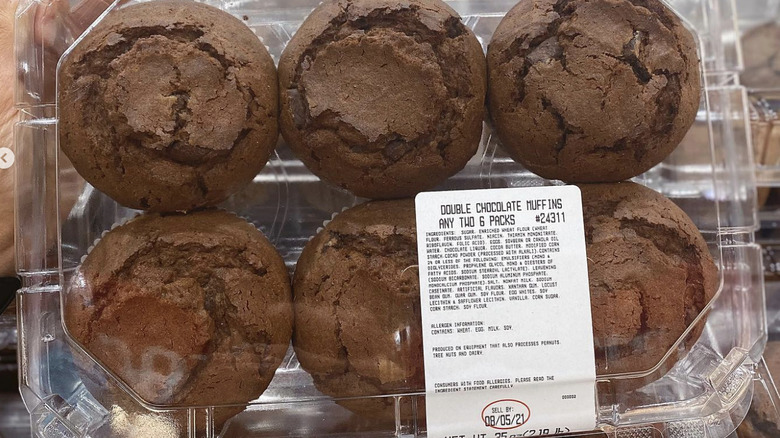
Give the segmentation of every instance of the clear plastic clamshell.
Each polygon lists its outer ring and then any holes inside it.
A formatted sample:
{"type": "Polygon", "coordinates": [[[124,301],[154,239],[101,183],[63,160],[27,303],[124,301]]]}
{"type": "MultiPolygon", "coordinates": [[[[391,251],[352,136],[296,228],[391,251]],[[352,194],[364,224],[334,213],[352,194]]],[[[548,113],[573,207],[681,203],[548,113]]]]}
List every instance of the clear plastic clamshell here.
{"type": "MultiPolygon", "coordinates": [[[[419,360],[419,330],[414,310],[390,299],[378,306],[357,307],[355,312],[374,312],[383,306],[408,313],[392,353],[352,367],[379,369],[377,380],[396,379],[390,391],[361,398],[325,396],[287,343],[290,327],[274,318],[287,315],[292,304],[282,299],[267,301],[268,315],[244,312],[243,299],[266,288],[285,288],[268,279],[276,265],[269,249],[272,244],[292,274],[304,247],[335,214],[365,201],[321,181],[301,164],[282,140],[264,169],[246,187],[220,206],[228,212],[217,221],[240,221],[229,233],[218,226],[134,220],[139,211],[125,208],[81,179],[58,148],[57,73],[63,55],[96,22],[135,2],[110,3],[93,0],[89,10],[77,1],[21,0],[16,21],[17,69],[16,101],[23,117],[15,129],[17,164],[17,267],[23,282],[18,298],[20,385],[36,437],[161,437],[426,436],[425,389],[420,380],[393,367],[399,362],[419,360]],[[79,321],[67,317],[72,301],[120,290],[136,295],[79,321]],[[175,288],[196,284],[204,290],[215,287],[226,293],[199,301],[183,300],[175,288]],[[249,401],[244,390],[256,380],[259,368],[272,380],[249,401]],[[142,289],[158,282],[165,286],[166,302],[157,301],[142,289]],[[206,275],[196,272],[206,253],[220,264],[206,275]],[[200,378],[207,380],[202,398],[191,396],[200,378]],[[101,290],[90,290],[90,275],[101,282],[101,290]],[[365,414],[366,406],[381,407],[381,415],[365,414]],[[236,244],[250,234],[256,247],[236,244]],[[269,241],[253,235],[256,226],[269,241]],[[233,306],[227,314],[214,310],[233,306]]],[[[673,155],[635,180],[672,200],[689,216],[703,236],[718,269],[716,297],[653,363],[617,374],[601,371],[597,380],[598,427],[610,437],[725,438],[739,426],[749,405],[766,336],[761,252],[752,234],[757,229],[754,160],[749,141],[748,95],[737,79],[740,68],[735,3],[728,0],[667,0],[695,36],[700,56],[703,91],[695,124],[673,155]]],[[[258,36],[276,61],[317,0],[213,0],[205,2],[238,17],[258,36]]],[[[557,184],[532,174],[507,156],[487,120],[478,150],[463,170],[436,189],[442,190],[540,186],[557,184]]],[[[495,28],[516,0],[458,0],[449,2],[486,50],[495,28]]],[[[415,306],[414,286],[401,279],[398,293],[415,306]]],[[[602,361],[617,361],[616,351],[596,351],[602,361]]],[[[650,330],[640,335],[642,342],[654,340],[661,333],[650,330]]],[[[400,269],[406,254],[386,258],[400,269]]]]}

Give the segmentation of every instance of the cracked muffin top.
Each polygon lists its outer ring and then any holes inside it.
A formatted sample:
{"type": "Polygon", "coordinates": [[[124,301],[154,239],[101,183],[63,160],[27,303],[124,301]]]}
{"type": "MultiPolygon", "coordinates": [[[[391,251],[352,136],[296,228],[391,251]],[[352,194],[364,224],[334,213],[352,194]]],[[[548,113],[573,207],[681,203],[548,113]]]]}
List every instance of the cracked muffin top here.
{"type": "Polygon", "coordinates": [[[252,225],[230,213],[218,210],[206,210],[186,215],[143,215],[107,233],[94,247],[74,276],[64,296],[64,322],[71,337],[148,403],[170,406],[219,405],[247,402],[257,397],[266,389],[289,347],[292,331],[292,298],[288,273],[283,261],[269,241],[252,225]]]}
{"type": "MultiPolygon", "coordinates": [[[[308,243],[300,257],[294,276],[295,324],[293,344],[302,367],[311,374],[319,391],[334,397],[358,397],[421,390],[425,387],[424,376],[414,200],[371,201],[340,213],[308,243]]],[[[705,240],[687,215],[670,200],[650,189],[634,183],[581,185],[587,249],[596,368],[598,375],[646,372],[658,364],[714,297],[719,285],[719,275],[705,240]]],[[[338,402],[359,414],[392,419],[393,399],[342,400],[338,402]]],[[[679,352],[700,336],[702,324],[696,326],[679,352]]],[[[631,379],[629,386],[643,379],[631,379]]]]}
{"type": "Polygon", "coordinates": [[[156,1],[126,7],[109,14],[65,57],[60,68],[58,90],[60,146],[83,178],[118,202],[128,207],[158,212],[185,211],[221,202],[250,181],[266,164],[275,146],[278,135],[278,98],[275,66],[265,47],[249,28],[236,18],[213,7],[189,1],[156,1]]]}
{"type": "MultiPolygon", "coordinates": [[[[368,202],[340,213],[305,247],[296,268],[293,285],[295,305],[295,328],[293,344],[301,366],[311,374],[318,389],[325,394],[336,397],[351,397],[390,394],[424,389],[424,377],[414,200],[368,202]]],[[[381,398],[338,402],[356,412],[378,418],[393,419],[393,398],[381,398]]]]}
{"type": "MultiPolygon", "coordinates": [[[[593,184],[581,186],[582,193],[597,368],[599,375],[646,371],[658,364],[671,347],[699,315],[717,292],[719,281],[718,272],[704,238],[689,217],[671,201],[655,191],[634,183],[625,182],[614,184],[593,184]]],[[[701,332],[701,325],[686,339],[695,341],[701,332]]]]}
{"type": "Polygon", "coordinates": [[[499,24],[488,49],[489,91],[490,112],[502,144],[511,157],[542,177],[570,182],[616,182],[637,176],[661,162],[677,147],[694,121],[700,100],[700,72],[695,40],[678,17],[658,0],[521,0],[499,24]]]}
{"type": "Polygon", "coordinates": [[[371,198],[401,198],[434,187],[462,169],[477,150],[481,136],[486,88],[486,66],[481,46],[472,31],[463,24],[456,12],[440,0],[325,0],[306,20],[285,49],[279,64],[282,135],[295,153],[314,174],[359,196],[371,198]]]}
{"type": "MultiPolygon", "coordinates": [[[[415,213],[413,200],[369,202],[340,213],[306,245],[296,268],[293,289],[295,304],[295,329],[293,343],[302,367],[312,375],[319,391],[334,397],[356,397],[420,390],[426,385],[424,380],[415,213]]],[[[655,191],[634,183],[581,185],[586,237],[596,368],[598,375],[645,372],[658,364],[701,313],[718,290],[719,280],[718,272],[704,238],[688,216],[671,201],[655,191]]],[[[392,399],[340,401],[343,406],[362,414],[392,413],[392,399]]],[[[697,325],[686,341],[696,341],[703,325],[697,325]]]]}

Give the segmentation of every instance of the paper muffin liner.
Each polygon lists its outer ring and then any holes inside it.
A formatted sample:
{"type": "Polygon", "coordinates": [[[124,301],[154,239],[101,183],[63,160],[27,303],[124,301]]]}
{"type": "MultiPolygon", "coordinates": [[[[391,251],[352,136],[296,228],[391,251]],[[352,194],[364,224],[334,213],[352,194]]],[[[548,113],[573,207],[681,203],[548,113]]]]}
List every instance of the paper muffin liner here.
{"type": "Polygon", "coordinates": [[[86,253],[80,258],[80,265],[82,265],[86,260],[91,253],[101,240],[109,233],[117,228],[125,225],[131,221],[141,216],[146,213],[137,213],[137,214],[114,223],[106,230],[101,233],[100,237],[96,238],[92,243],[87,249],[86,253]]]}
{"type": "MultiPolygon", "coordinates": [[[[159,213],[154,213],[140,212],[132,216],[113,223],[108,229],[101,232],[100,237],[96,238],[88,248],[85,254],[81,256],[79,264],[83,264],[94,249],[103,238],[109,233],[120,227],[126,225],[140,217],[152,214],[161,214],[159,213]]],[[[174,215],[180,215],[184,216],[194,214],[201,211],[210,210],[221,211],[232,215],[246,222],[251,225],[270,241],[270,240],[264,231],[257,226],[254,222],[250,220],[248,216],[240,215],[233,211],[217,207],[213,207],[207,209],[194,211],[186,213],[181,213],[165,214],[165,216],[174,215]]],[[[273,242],[270,242],[274,247],[273,242]]]]}
{"type": "Polygon", "coordinates": [[[322,232],[326,228],[328,224],[340,214],[347,210],[361,204],[357,204],[351,207],[344,207],[338,212],[336,212],[332,213],[330,219],[327,219],[322,222],[322,226],[318,227],[315,234],[318,234],[322,232]]]}

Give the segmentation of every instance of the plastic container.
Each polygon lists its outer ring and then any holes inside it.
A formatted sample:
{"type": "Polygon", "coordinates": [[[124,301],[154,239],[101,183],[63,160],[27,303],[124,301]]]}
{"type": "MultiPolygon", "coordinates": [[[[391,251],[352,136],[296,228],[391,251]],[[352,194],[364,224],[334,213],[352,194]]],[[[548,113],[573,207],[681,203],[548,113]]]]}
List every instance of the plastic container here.
{"type": "Polygon", "coordinates": [[[759,367],[758,377],[756,381],[752,404],[745,421],[739,428],[736,435],[739,438],[771,438],[777,435],[778,431],[777,427],[771,427],[780,423],[780,414],[778,408],[780,400],[775,384],[775,380],[768,370],[766,362],[762,361],[759,367]],[[760,424],[757,428],[756,423],[760,424]]]}
{"type": "Polygon", "coordinates": [[[762,42],[759,33],[767,29],[780,27],[780,2],[773,0],[739,1],[738,11],[739,19],[739,33],[737,37],[740,41],[741,50],[744,55],[744,64],[742,70],[742,82],[748,89],[750,99],[754,149],[757,167],[757,183],[759,187],[759,204],[765,212],[761,215],[769,220],[777,208],[774,192],[770,197],[771,188],[780,186],[780,129],[780,86],[777,78],[760,74],[757,74],[758,52],[773,53],[780,53],[780,44],[762,42]]]}
{"type": "Polygon", "coordinates": [[[777,379],[780,374],[780,363],[777,358],[780,351],[780,242],[778,231],[780,228],[775,220],[766,220],[757,235],[761,243],[764,256],[765,284],[767,308],[768,342],[766,346],[764,359],[758,364],[757,381],[751,407],[744,423],[738,430],[739,438],[766,438],[777,435],[780,428],[776,427],[772,429],[771,424],[780,425],[780,394],[777,389],[777,379]]]}
{"type": "Polygon", "coordinates": [[[738,430],[737,434],[739,438],[770,438],[780,434],[780,395],[777,390],[775,377],[780,371],[780,363],[778,363],[778,352],[780,352],[780,342],[771,336],[765,351],[765,358],[757,365],[756,384],[751,407],[745,420],[738,430]]]}
{"type": "MultiPolygon", "coordinates": [[[[394,402],[396,417],[389,424],[354,415],[317,390],[290,350],[267,391],[218,431],[214,420],[237,410],[226,393],[224,402],[206,406],[158,406],[141,399],[70,339],[63,323],[61,306],[71,278],[92,244],[114,225],[136,215],[78,179],[58,152],[54,68],[61,54],[78,36],[78,27],[64,20],[40,20],[47,2],[22,0],[17,19],[17,58],[19,77],[16,99],[23,116],[16,129],[17,157],[17,268],[24,284],[18,295],[20,389],[30,414],[35,437],[106,437],[113,431],[134,429],[130,436],[249,437],[336,436],[427,436],[424,416],[397,414],[424,403],[424,388],[408,388],[408,392],[383,396],[394,402]],[[128,413],[93,396],[92,392],[113,389],[134,412],[128,413]],[[65,198],[74,192],[78,196],[72,209],[65,198]]],[[[687,330],[689,335],[703,326],[703,335],[679,362],[674,351],[689,343],[685,334],[656,367],[631,374],[598,376],[598,426],[613,437],[723,438],[731,434],[743,419],[752,395],[756,364],[760,358],[766,337],[761,252],[752,234],[757,229],[753,159],[748,140],[747,94],[737,81],[736,19],[733,1],[721,0],[677,0],[668,3],[696,33],[700,47],[705,88],[695,126],[674,155],[636,180],[664,194],[686,211],[701,231],[720,269],[719,294],[710,306],[707,318],[700,318],[687,330]]],[[[304,245],[332,215],[361,201],[318,181],[282,144],[267,166],[246,189],[223,206],[250,220],[270,238],[292,270],[304,245]]],[[[312,0],[208,1],[245,21],[263,41],[277,61],[285,44],[317,2],[312,0]]],[[[552,184],[524,170],[504,154],[487,124],[479,151],[465,169],[440,189],[540,186],[552,184]]],[[[515,0],[462,0],[450,2],[486,47],[497,24],[515,0]]]]}

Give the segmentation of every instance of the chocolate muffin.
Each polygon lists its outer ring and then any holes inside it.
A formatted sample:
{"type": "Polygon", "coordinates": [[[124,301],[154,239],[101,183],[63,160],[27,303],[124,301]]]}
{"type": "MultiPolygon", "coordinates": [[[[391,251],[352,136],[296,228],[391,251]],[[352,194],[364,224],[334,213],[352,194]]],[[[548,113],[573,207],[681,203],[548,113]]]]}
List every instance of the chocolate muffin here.
{"type": "MultiPolygon", "coordinates": [[[[614,184],[581,185],[582,192],[597,369],[599,375],[645,371],[656,365],[703,310],[718,290],[719,276],[706,242],[688,216],[672,202],[657,192],[637,184],[626,182],[614,184]]],[[[689,338],[699,338],[700,329],[689,338]]]]}
{"type": "MultiPolygon", "coordinates": [[[[162,406],[215,406],[247,403],[264,392],[287,351],[292,333],[292,299],[288,273],[283,261],[272,245],[253,225],[225,211],[207,210],[187,215],[143,215],[107,233],[97,244],[77,271],[64,296],[64,321],[71,338],[147,403],[162,406]]],[[[99,392],[107,387],[98,383],[97,400],[117,400],[123,409],[133,411],[124,400],[130,400],[121,390],[106,395],[99,392]]],[[[87,375],[85,381],[99,381],[100,376],[87,375]]],[[[216,417],[217,425],[228,419],[216,417]]]]}
{"type": "Polygon", "coordinates": [[[482,130],[486,81],[486,66],[481,46],[472,31],[463,24],[456,12],[440,0],[325,0],[306,20],[287,46],[279,62],[282,134],[293,151],[314,174],[361,197],[376,198],[401,198],[434,187],[462,169],[477,150],[482,130]]]}
{"type": "MultiPolygon", "coordinates": [[[[293,285],[295,301],[295,327],[293,344],[301,366],[311,374],[318,389],[324,394],[335,397],[371,396],[424,390],[424,377],[414,201],[410,200],[370,202],[348,210],[338,215],[306,245],[297,265],[293,285]]],[[[379,419],[390,420],[395,417],[392,397],[338,402],[350,410],[379,419]]]]}
{"type": "Polygon", "coordinates": [[[489,107],[500,140],[511,157],[542,177],[570,182],[617,182],[639,175],[662,161],[678,146],[695,119],[701,97],[699,62],[694,38],[678,18],[660,0],[521,0],[499,24],[488,49],[489,107]]]}
{"type": "MultiPolygon", "coordinates": [[[[369,202],[339,214],[305,248],[298,263],[293,284],[296,320],[293,343],[302,367],[312,374],[316,386],[322,393],[335,397],[356,397],[424,390],[424,380],[414,204],[411,200],[369,202]]],[[[633,183],[582,186],[596,361],[598,375],[647,371],[658,363],[713,297],[718,287],[718,273],[703,237],[682,210],[658,193],[633,183]]],[[[339,401],[344,406],[360,414],[393,418],[392,400],[386,399],[339,401]]],[[[699,330],[690,339],[698,338],[699,330]]]]}
{"type": "MultiPolygon", "coordinates": [[[[369,202],[341,213],[306,246],[298,263],[293,284],[295,300],[295,330],[293,345],[303,368],[313,375],[316,387],[323,393],[336,397],[351,397],[398,393],[425,389],[424,381],[414,204],[411,200],[369,202]]],[[[633,183],[582,185],[597,373],[601,375],[647,371],[657,364],[699,315],[718,289],[718,273],[705,241],[689,217],[673,203],[655,191],[633,183]]],[[[357,413],[393,418],[392,400],[370,399],[339,402],[357,413]]],[[[690,339],[698,338],[699,330],[690,339]]]]}
{"type": "Polygon", "coordinates": [[[742,39],[742,43],[744,63],[744,71],[740,78],[745,86],[756,89],[769,89],[780,88],[780,23],[770,22],[747,31],[742,39]]]}
{"type": "MultiPolygon", "coordinates": [[[[766,382],[771,385],[769,388],[759,387],[760,383],[756,383],[752,403],[744,422],[738,427],[737,434],[739,438],[772,438],[780,436],[780,413],[770,397],[768,391],[775,391],[770,382],[766,382]]],[[[777,384],[777,377],[780,376],[780,341],[771,341],[767,343],[764,353],[764,360],[772,376],[777,384]]]]}
{"type": "Polygon", "coordinates": [[[263,168],[274,148],[278,137],[278,102],[277,77],[273,61],[263,45],[250,29],[237,19],[213,7],[189,1],[155,1],[126,7],[108,15],[63,59],[59,74],[59,139],[61,148],[84,178],[97,188],[127,207],[159,212],[184,211],[219,203],[250,181],[263,168]]]}

